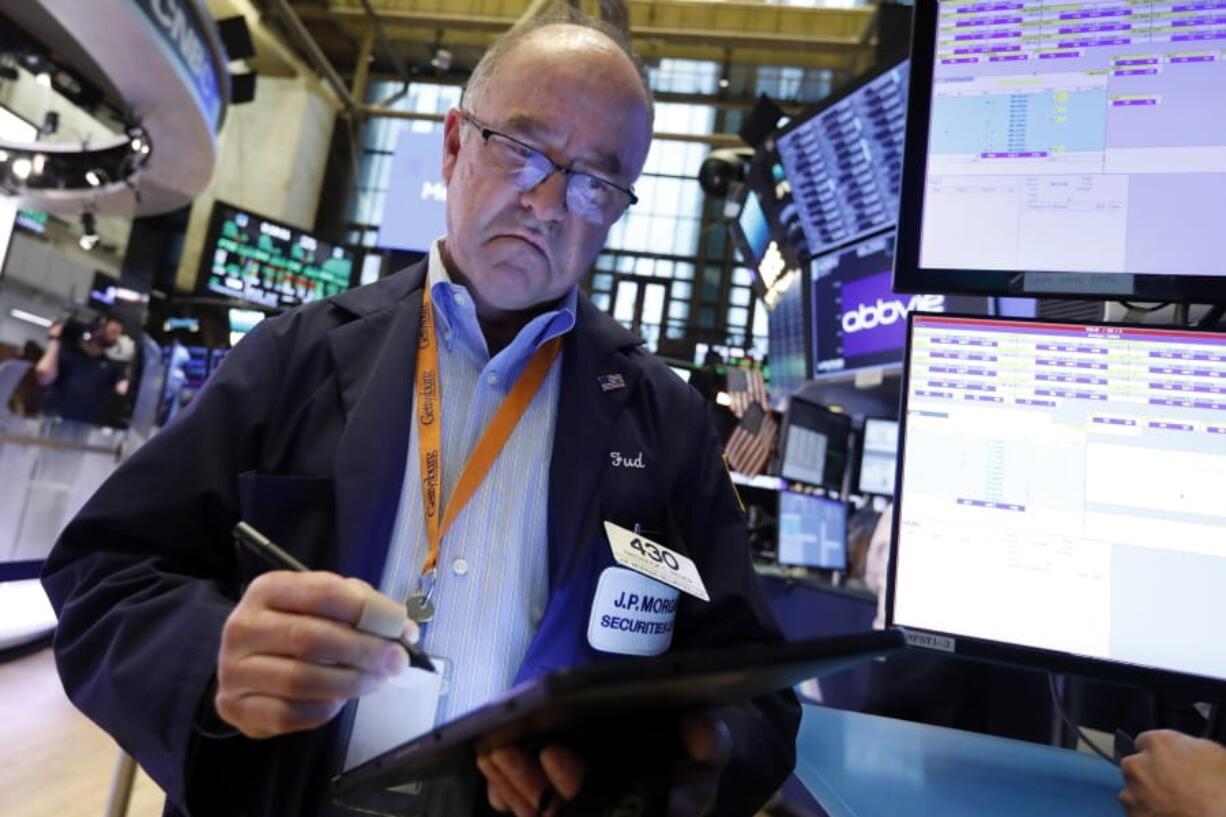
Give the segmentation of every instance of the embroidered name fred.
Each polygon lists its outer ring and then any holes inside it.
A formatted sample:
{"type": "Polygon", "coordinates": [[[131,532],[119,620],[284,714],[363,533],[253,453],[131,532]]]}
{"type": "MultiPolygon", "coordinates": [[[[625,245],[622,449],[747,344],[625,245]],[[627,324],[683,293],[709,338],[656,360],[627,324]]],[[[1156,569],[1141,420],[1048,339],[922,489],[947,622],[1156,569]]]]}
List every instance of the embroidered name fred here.
{"type": "Polygon", "coordinates": [[[643,455],[640,450],[636,458],[625,457],[618,451],[612,451],[610,455],[612,466],[616,467],[642,469],[646,467],[643,461],[643,455]]]}
{"type": "Polygon", "coordinates": [[[678,591],[651,578],[622,567],[609,567],[602,573],[593,602],[588,631],[589,643],[597,650],[618,654],[647,656],[662,654],[671,643],[679,597],[678,591]]]}

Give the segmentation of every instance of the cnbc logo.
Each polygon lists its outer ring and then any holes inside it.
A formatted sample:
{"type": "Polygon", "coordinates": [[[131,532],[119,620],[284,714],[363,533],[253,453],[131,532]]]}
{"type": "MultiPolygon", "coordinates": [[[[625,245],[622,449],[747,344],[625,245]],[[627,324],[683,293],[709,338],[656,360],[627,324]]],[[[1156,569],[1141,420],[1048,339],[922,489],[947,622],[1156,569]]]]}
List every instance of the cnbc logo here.
{"type": "Polygon", "coordinates": [[[901,298],[889,299],[877,298],[875,303],[864,303],[844,313],[841,318],[842,330],[846,335],[892,325],[904,320],[911,311],[943,312],[945,308],[945,297],[941,295],[930,295],[918,294],[905,301],[901,298]]]}

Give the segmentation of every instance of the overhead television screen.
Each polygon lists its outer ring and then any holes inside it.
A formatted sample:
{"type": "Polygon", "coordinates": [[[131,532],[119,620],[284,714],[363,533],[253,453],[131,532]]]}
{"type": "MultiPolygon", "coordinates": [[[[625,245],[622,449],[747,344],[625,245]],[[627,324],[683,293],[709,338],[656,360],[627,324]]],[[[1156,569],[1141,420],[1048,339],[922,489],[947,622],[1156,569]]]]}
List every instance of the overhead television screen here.
{"type": "Polygon", "coordinates": [[[898,294],[892,291],[895,234],[892,230],[815,259],[810,265],[813,324],[813,361],[815,378],[830,378],[872,367],[900,367],[903,358],[907,315],[913,311],[987,314],[989,303],[987,297],[914,294],[898,294]]]}
{"type": "Polygon", "coordinates": [[[355,260],[353,252],[346,247],[330,244],[296,228],[234,207],[218,201],[214,207],[209,232],[201,259],[199,291],[240,299],[269,308],[292,307],[338,294],[351,286],[355,260]]]}
{"type": "Polygon", "coordinates": [[[796,203],[810,258],[896,223],[902,172],[902,153],[906,120],[909,64],[905,61],[877,73],[826,104],[821,110],[788,126],[775,141],[796,203]]]}
{"type": "Polygon", "coordinates": [[[1220,300],[1226,254],[1226,96],[1225,13],[1220,3],[1085,2],[1061,5],[1033,0],[1000,3],[941,0],[916,4],[909,117],[900,222],[898,288],[908,291],[975,291],[1001,295],[1072,295],[1102,300],[1112,295],[1150,300],[1220,300]]]}

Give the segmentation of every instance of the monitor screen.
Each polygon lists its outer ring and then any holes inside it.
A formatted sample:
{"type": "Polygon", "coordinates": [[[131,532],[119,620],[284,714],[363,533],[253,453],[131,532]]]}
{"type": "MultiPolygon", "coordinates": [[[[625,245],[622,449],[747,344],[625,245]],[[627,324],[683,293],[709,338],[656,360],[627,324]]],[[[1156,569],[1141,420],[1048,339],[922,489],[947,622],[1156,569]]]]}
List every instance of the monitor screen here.
{"type": "Polygon", "coordinates": [[[1219,640],[1219,623],[1226,619],[1226,553],[1221,545],[1226,513],[1221,494],[1226,468],[1226,334],[1113,325],[1091,325],[914,316],[904,390],[901,475],[896,508],[892,622],[902,626],[950,636],[957,652],[985,651],[1030,662],[1045,661],[1043,650],[1082,662],[1093,658],[1096,673],[1138,672],[1137,667],[1226,681],[1226,651],[1205,648],[1219,640]]]}
{"type": "Polygon", "coordinates": [[[809,255],[816,256],[895,223],[901,179],[909,68],[905,61],[876,74],[826,104],[814,114],[787,127],[775,141],[796,204],[809,255]]]}
{"type": "Polygon", "coordinates": [[[824,487],[831,490],[841,490],[847,459],[848,441],[851,423],[848,417],[794,396],[786,412],[778,475],[786,480],[824,487]]]}
{"type": "Polygon", "coordinates": [[[210,361],[211,363],[210,349],[202,346],[190,346],[186,348],[188,356],[182,367],[185,376],[183,384],[185,389],[199,390],[203,386],[211,372],[210,361]]]}
{"type": "Polygon", "coordinates": [[[1220,223],[1226,208],[1226,95],[1216,91],[1226,80],[1226,60],[1220,52],[1226,19],[1216,4],[1083,3],[1057,7],[1038,0],[1005,3],[942,2],[916,4],[911,94],[901,215],[898,288],[907,291],[977,291],[1005,295],[1151,296],[1151,300],[1187,300],[1220,294],[1226,238],[1220,223]]]}
{"type": "Polygon", "coordinates": [[[347,289],[351,284],[354,261],[352,250],[322,241],[296,228],[217,202],[201,259],[200,291],[241,299],[269,308],[288,307],[329,297],[347,289]]]}
{"type": "Polygon", "coordinates": [[[858,484],[859,493],[887,496],[892,496],[894,492],[898,443],[898,421],[879,418],[866,418],[863,429],[858,484]]]}
{"type": "Polygon", "coordinates": [[[793,275],[786,287],[779,290],[778,299],[768,314],[768,334],[769,386],[772,398],[777,399],[798,389],[808,378],[808,368],[809,323],[806,315],[805,282],[801,276],[793,275]]]}
{"type": "Polygon", "coordinates": [[[757,268],[762,259],[771,240],[770,226],[758,195],[750,189],[747,194],[737,221],[737,228],[743,243],[740,250],[744,263],[753,268],[757,268]]]}
{"type": "Polygon", "coordinates": [[[813,376],[818,379],[843,375],[870,367],[899,367],[902,362],[906,332],[906,317],[911,311],[987,313],[989,304],[987,297],[911,294],[895,294],[892,288],[895,233],[891,230],[815,259],[810,264],[813,324],[813,376]]]}
{"type": "Polygon", "coordinates": [[[846,570],[846,531],[847,507],[843,502],[825,497],[783,491],[779,493],[778,560],[780,564],[830,570],[846,570]]]}
{"type": "Polygon", "coordinates": [[[251,310],[231,308],[228,311],[229,335],[230,347],[234,346],[261,321],[266,317],[264,312],[257,310],[251,310]]]}

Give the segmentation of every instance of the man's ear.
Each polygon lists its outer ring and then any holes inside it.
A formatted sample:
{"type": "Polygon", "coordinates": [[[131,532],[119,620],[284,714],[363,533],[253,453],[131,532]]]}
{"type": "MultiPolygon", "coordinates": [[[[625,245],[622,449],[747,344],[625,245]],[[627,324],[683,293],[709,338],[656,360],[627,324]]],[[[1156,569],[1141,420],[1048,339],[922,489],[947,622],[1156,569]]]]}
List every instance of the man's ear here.
{"type": "Polygon", "coordinates": [[[445,119],[442,164],[442,176],[445,183],[449,184],[456,165],[461,144],[461,135],[464,122],[463,114],[456,108],[452,108],[448,113],[445,119]]]}

